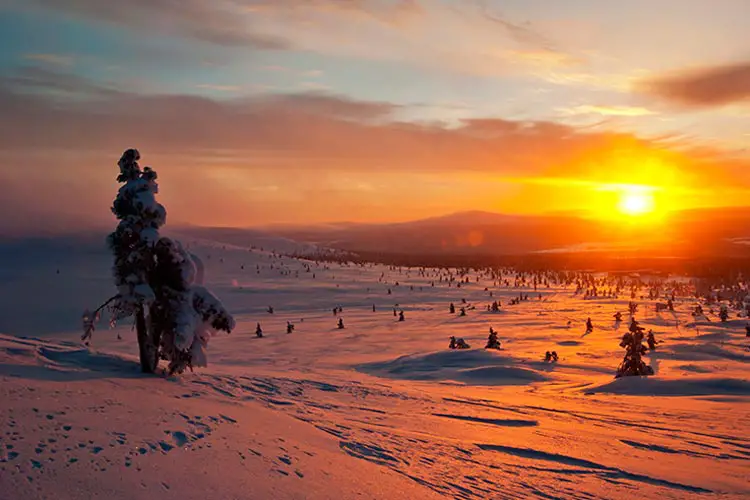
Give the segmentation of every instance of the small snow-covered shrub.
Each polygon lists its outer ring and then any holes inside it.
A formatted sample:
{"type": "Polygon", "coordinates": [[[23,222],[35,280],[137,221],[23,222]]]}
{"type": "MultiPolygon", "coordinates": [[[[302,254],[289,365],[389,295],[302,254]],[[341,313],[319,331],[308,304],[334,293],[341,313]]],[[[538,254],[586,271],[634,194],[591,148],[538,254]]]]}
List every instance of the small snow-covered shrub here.
{"type": "Polygon", "coordinates": [[[628,332],[621,338],[620,347],[626,348],[626,353],[616,373],[616,378],[624,376],[632,376],[653,375],[654,371],[652,367],[646,364],[642,359],[642,355],[646,353],[648,349],[643,344],[644,335],[643,328],[638,325],[638,322],[633,319],[628,332]]]}

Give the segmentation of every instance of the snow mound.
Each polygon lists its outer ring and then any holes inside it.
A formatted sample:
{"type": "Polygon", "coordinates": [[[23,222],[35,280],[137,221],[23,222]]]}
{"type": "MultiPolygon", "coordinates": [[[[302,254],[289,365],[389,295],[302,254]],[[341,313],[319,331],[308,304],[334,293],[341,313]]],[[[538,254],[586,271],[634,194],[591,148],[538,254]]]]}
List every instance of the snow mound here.
{"type": "Polygon", "coordinates": [[[514,358],[482,349],[448,350],[416,355],[401,356],[393,360],[359,365],[357,369],[362,372],[379,377],[407,380],[430,381],[455,381],[473,385],[489,386],[500,385],[521,385],[549,380],[548,376],[534,370],[520,366],[520,362],[514,358]]]}
{"type": "Polygon", "coordinates": [[[39,339],[21,338],[0,334],[0,373],[17,378],[30,378],[36,380],[70,381],[112,377],[123,378],[142,377],[135,358],[92,350],[71,342],[50,343],[39,339]]]}
{"type": "Polygon", "coordinates": [[[728,344],[721,345],[713,344],[692,344],[683,343],[672,346],[671,351],[671,358],[676,360],[691,361],[704,361],[727,360],[744,363],[750,362],[750,355],[744,353],[741,346],[728,344]]]}
{"type": "Polygon", "coordinates": [[[750,380],[731,378],[719,378],[713,377],[699,378],[695,377],[676,379],[664,379],[640,377],[624,377],[585,391],[589,394],[594,393],[601,393],[625,395],[670,396],[712,396],[717,395],[750,396],[750,380]]]}

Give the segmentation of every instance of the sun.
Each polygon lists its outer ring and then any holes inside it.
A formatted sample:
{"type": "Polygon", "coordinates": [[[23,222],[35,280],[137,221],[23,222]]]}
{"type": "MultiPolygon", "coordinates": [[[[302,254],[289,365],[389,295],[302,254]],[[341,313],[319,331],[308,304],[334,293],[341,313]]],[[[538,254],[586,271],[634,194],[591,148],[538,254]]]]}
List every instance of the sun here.
{"type": "Polygon", "coordinates": [[[641,226],[642,225],[660,224],[666,220],[668,213],[666,209],[669,192],[664,187],[644,184],[602,183],[593,188],[590,204],[592,217],[602,220],[614,221],[641,226]]]}
{"type": "Polygon", "coordinates": [[[653,212],[655,208],[654,196],[650,192],[632,189],[622,192],[618,204],[618,209],[622,214],[634,217],[647,215],[653,212]]]}

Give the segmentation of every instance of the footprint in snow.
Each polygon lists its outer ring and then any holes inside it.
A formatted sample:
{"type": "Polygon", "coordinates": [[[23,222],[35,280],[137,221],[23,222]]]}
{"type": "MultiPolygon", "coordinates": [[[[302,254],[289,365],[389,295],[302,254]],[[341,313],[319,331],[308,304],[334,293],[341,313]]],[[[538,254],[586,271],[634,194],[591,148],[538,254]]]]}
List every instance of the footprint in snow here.
{"type": "Polygon", "coordinates": [[[174,446],[164,441],[160,441],[159,440],[158,445],[164,453],[167,453],[173,449],[174,449],[174,446]]]}
{"type": "Polygon", "coordinates": [[[176,431],[171,433],[174,442],[177,447],[183,447],[189,442],[189,438],[188,437],[185,433],[180,431],[176,431]]]}

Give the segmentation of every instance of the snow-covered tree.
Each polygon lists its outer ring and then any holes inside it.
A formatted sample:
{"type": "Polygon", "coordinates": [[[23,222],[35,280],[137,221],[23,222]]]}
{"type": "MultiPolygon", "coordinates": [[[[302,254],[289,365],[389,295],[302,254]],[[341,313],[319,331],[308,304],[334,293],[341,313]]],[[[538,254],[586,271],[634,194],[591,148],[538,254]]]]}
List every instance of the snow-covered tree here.
{"type": "Polygon", "coordinates": [[[131,316],[135,316],[136,327],[142,371],[150,373],[154,371],[158,362],[158,339],[154,337],[155,331],[148,328],[146,317],[148,307],[155,299],[154,291],[149,283],[149,274],[154,271],[153,247],[159,239],[159,229],[166,221],[166,209],[154,199],[158,189],[156,172],[147,166],[142,171],[138,163],[140,155],[136,149],[128,149],[123,154],[118,163],[120,170],[117,181],[124,184],[119,190],[112,207],[112,211],[119,221],[118,226],[107,238],[107,243],[114,256],[113,276],[118,292],[110,306],[113,313],[113,322],[131,316]]]}
{"type": "Polygon", "coordinates": [[[218,331],[231,332],[235,325],[234,319],[226,310],[220,301],[196,279],[198,274],[195,260],[182,246],[179,242],[162,236],[154,247],[154,254],[157,264],[152,275],[151,284],[155,292],[155,299],[151,308],[151,328],[161,332],[161,358],[169,360],[169,373],[180,373],[187,367],[208,365],[205,349],[212,334],[218,331]]]}
{"type": "Polygon", "coordinates": [[[490,326],[488,339],[486,344],[485,349],[501,349],[501,344],[498,338],[498,333],[490,326]]]}
{"type": "Polygon", "coordinates": [[[166,209],[155,200],[158,189],[156,172],[149,167],[139,168],[140,153],[134,149],[127,149],[119,160],[120,173],[116,180],[123,183],[111,208],[119,222],[117,228],[107,238],[108,245],[114,255],[113,276],[118,293],[93,313],[84,313],[84,339],[91,336],[100,311],[106,305],[113,312],[112,323],[124,318],[134,316],[142,371],[149,373],[155,372],[160,357],[169,361],[169,373],[180,373],[187,367],[206,365],[205,347],[211,334],[219,329],[230,333],[234,326],[234,320],[218,299],[202,286],[202,267],[197,259],[185,251],[179,242],[159,236],[159,228],[166,223],[166,209]]]}
{"type": "Polygon", "coordinates": [[[638,322],[633,318],[629,330],[622,338],[619,346],[625,348],[626,353],[616,373],[616,378],[624,376],[632,376],[653,375],[654,371],[652,367],[648,365],[643,361],[642,356],[649,350],[643,345],[644,333],[644,328],[639,326],[638,322]]]}

